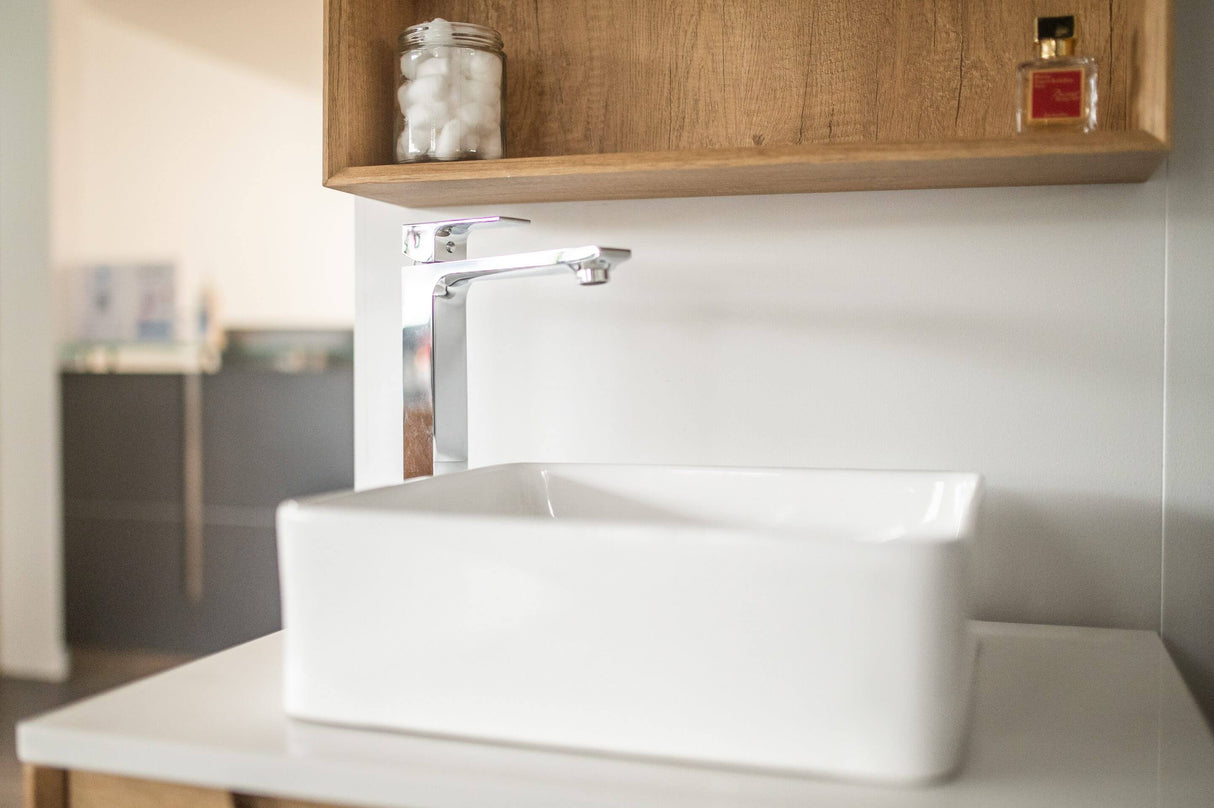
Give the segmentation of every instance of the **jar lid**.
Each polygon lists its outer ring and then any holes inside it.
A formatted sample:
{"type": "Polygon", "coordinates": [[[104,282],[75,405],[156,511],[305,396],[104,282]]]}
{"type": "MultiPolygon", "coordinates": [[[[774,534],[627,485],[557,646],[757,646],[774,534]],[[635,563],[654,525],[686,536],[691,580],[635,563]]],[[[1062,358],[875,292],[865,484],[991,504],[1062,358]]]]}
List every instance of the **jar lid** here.
{"type": "Polygon", "coordinates": [[[499,33],[490,27],[472,23],[447,21],[441,18],[409,26],[399,37],[398,41],[401,48],[423,45],[446,45],[487,47],[500,51],[503,47],[503,41],[499,33]]]}

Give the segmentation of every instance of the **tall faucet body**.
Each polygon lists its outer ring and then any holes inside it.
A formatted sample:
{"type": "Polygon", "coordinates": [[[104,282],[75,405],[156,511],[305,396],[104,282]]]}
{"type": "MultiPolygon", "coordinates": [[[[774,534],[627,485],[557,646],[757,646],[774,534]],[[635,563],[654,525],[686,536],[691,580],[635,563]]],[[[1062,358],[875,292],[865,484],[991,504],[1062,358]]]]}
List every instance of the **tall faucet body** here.
{"type": "MultiPolygon", "coordinates": [[[[430,295],[429,320],[420,327],[427,334],[430,351],[429,394],[405,403],[405,441],[430,439],[432,452],[427,465],[425,460],[410,462],[410,457],[419,457],[406,445],[405,477],[448,473],[468,468],[467,297],[472,285],[482,280],[503,279],[572,273],[581,285],[599,285],[607,282],[615,266],[629,259],[631,251],[594,245],[474,259],[467,258],[467,237],[472,228],[528,224],[529,220],[494,216],[404,225],[403,250],[412,263],[403,270],[412,274],[413,283],[404,284],[406,296],[411,288],[430,295]]],[[[410,301],[402,301],[404,308],[411,309],[410,301]]]]}

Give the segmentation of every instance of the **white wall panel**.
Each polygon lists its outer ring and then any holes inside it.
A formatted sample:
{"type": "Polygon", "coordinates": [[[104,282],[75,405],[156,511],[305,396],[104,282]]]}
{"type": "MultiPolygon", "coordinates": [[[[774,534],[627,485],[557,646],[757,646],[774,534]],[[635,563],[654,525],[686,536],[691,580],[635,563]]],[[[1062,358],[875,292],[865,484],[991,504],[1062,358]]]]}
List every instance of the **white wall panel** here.
{"type": "Polygon", "coordinates": [[[68,659],[63,639],[63,614],[58,405],[51,271],[48,262],[48,19],[42,0],[6,0],[0,7],[0,673],[56,680],[68,675],[68,659]]]}
{"type": "Polygon", "coordinates": [[[988,476],[987,518],[977,555],[978,613],[990,619],[1158,628],[1159,616],[1163,362],[1164,181],[1159,177],[1146,185],[810,195],[608,202],[411,211],[368,203],[359,207],[360,249],[386,256],[399,249],[399,223],[460,214],[500,213],[533,218],[533,226],[474,235],[472,254],[596,242],[634,249],[634,256],[605,287],[584,288],[560,277],[484,285],[470,296],[470,464],[525,460],[974,469],[988,476]]]}
{"type": "Polygon", "coordinates": [[[1214,70],[1214,5],[1200,0],[1178,1],[1175,151],[1169,162],[1168,231],[1168,374],[1163,627],[1165,642],[1210,717],[1214,717],[1214,144],[1214,102],[1209,81],[1214,70]]]}

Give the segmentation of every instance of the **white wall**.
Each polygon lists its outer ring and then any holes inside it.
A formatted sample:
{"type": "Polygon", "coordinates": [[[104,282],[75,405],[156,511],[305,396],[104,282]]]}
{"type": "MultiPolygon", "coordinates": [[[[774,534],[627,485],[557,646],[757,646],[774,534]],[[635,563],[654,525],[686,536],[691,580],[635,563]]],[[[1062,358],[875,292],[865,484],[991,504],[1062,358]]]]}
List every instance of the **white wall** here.
{"type": "Polygon", "coordinates": [[[321,188],[321,121],[322,3],[277,0],[166,3],[161,0],[54,0],[52,263],[61,271],[89,261],[172,258],[192,281],[209,281],[219,290],[225,323],[240,327],[349,326],[353,319],[352,204],[347,196],[321,188]]]}
{"type": "Polygon", "coordinates": [[[1168,196],[1167,439],[1163,633],[1169,649],[1210,717],[1214,720],[1214,144],[1214,99],[1210,82],[1214,67],[1214,4],[1197,0],[1178,3],[1176,57],[1178,67],[1174,108],[1177,125],[1168,196]]]}
{"type": "Polygon", "coordinates": [[[57,384],[50,269],[47,258],[48,180],[47,119],[48,22],[44,0],[6,0],[0,7],[0,673],[58,680],[66,675],[68,664],[63,638],[57,384]]]}
{"type": "MultiPolygon", "coordinates": [[[[634,256],[607,286],[587,289],[560,278],[485,285],[470,296],[470,464],[538,460],[979,470],[988,477],[987,524],[976,556],[980,613],[984,618],[1158,628],[1162,454],[1164,183],[1144,185],[663,200],[416,211],[359,203],[360,231],[383,246],[378,256],[360,241],[360,272],[390,274],[399,264],[399,223],[454,214],[495,212],[532,218],[535,225],[473,236],[475,253],[590,243],[632,248],[634,256]]],[[[401,442],[386,434],[378,445],[387,450],[401,442]]]]}
{"type": "Polygon", "coordinates": [[[639,201],[407,210],[362,200],[357,204],[356,480],[363,487],[399,476],[400,411],[395,309],[401,222],[495,212],[534,219],[532,227],[476,234],[472,254],[593,242],[634,249],[634,257],[606,287],[586,289],[560,277],[486,285],[469,297],[470,464],[528,460],[646,462],[979,470],[987,477],[986,519],[976,551],[977,615],[983,619],[1161,629],[1193,684],[1204,684],[1207,709],[1214,708],[1214,495],[1210,403],[1214,399],[1211,140],[1211,8],[1197,0],[1181,0],[1178,5],[1177,153],[1147,184],[639,201]],[[1165,468],[1168,511],[1165,551],[1165,468]]]}

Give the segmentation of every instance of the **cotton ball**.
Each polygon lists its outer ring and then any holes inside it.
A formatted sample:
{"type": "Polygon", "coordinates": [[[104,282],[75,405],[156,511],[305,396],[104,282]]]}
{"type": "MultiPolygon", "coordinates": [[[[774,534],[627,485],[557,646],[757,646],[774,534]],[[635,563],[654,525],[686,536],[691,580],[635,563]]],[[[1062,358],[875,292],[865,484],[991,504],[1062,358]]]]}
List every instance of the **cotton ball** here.
{"type": "Polygon", "coordinates": [[[425,39],[429,41],[448,40],[452,38],[454,34],[453,24],[442,18],[436,18],[426,24],[425,35],[425,39]]]}
{"type": "Polygon", "coordinates": [[[472,66],[475,60],[475,56],[481,51],[471,48],[461,48],[456,55],[460,68],[460,76],[467,79],[472,79],[472,66]]]}
{"type": "Polygon", "coordinates": [[[437,122],[431,117],[429,110],[415,110],[411,108],[412,115],[407,117],[405,123],[405,130],[408,135],[411,153],[418,155],[426,154],[433,149],[437,133],[446,122],[446,118],[437,122]]]}
{"type": "Polygon", "coordinates": [[[448,108],[444,102],[434,104],[415,104],[408,107],[405,113],[406,124],[412,130],[430,132],[443,126],[451,117],[448,108]]]}
{"type": "Polygon", "coordinates": [[[475,129],[470,129],[465,126],[461,134],[461,150],[465,153],[476,153],[480,144],[480,133],[475,129]]]}
{"type": "Polygon", "coordinates": [[[458,95],[461,102],[474,102],[486,105],[500,104],[500,86],[475,80],[461,80],[456,86],[458,95]]]}
{"type": "Polygon", "coordinates": [[[503,146],[500,128],[494,127],[483,134],[480,139],[479,148],[479,156],[488,159],[493,159],[503,157],[503,146]]]}
{"type": "Polygon", "coordinates": [[[426,59],[422,51],[411,50],[401,54],[400,62],[401,76],[408,80],[411,80],[417,77],[418,66],[426,59]]]}
{"type": "Polygon", "coordinates": [[[408,108],[409,104],[408,96],[410,83],[408,82],[404,82],[398,87],[397,96],[398,106],[402,113],[408,108]]]}
{"type": "Polygon", "coordinates": [[[448,76],[451,71],[451,59],[443,58],[436,57],[422,61],[417,67],[417,77],[432,76],[448,76]]]}
{"type": "Polygon", "coordinates": [[[406,131],[408,135],[407,150],[410,160],[418,160],[430,153],[433,147],[433,134],[432,130],[415,130],[411,129],[406,131]]]}
{"type": "Polygon", "coordinates": [[[431,135],[429,131],[419,132],[405,127],[398,137],[395,144],[396,161],[399,163],[416,161],[426,156],[431,146],[431,135]]]}
{"type": "Polygon", "coordinates": [[[465,77],[478,81],[500,85],[502,73],[502,63],[498,56],[488,52],[477,50],[469,49],[464,52],[464,56],[462,72],[465,77]]]}
{"type": "Polygon", "coordinates": [[[422,104],[430,106],[434,106],[445,102],[448,90],[446,78],[440,75],[426,75],[406,84],[405,97],[407,101],[406,108],[415,104],[422,104]]]}
{"type": "Polygon", "coordinates": [[[455,160],[460,156],[461,122],[457,119],[453,119],[445,124],[439,133],[434,148],[434,155],[440,160],[455,160]]]}
{"type": "Polygon", "coordinates": [[[467,129],[483,129],[499,123],[499,117],[494,109],[484,104],[473,102],[461,104],[457,111],[457,116],[467,129]]]}

